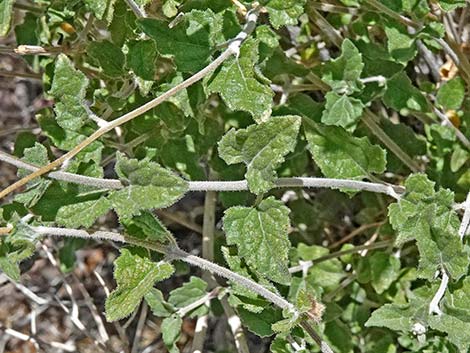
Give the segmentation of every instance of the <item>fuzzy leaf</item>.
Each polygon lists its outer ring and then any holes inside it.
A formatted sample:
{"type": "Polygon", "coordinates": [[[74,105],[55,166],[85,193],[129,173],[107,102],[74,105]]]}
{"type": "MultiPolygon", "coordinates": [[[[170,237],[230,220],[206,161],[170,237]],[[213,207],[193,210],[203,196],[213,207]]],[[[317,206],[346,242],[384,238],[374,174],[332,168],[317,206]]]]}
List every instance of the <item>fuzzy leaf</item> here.
{"type": "Polygon", "coordinates": [[[419,266],[419,275],[430,280],[435,280],[435,272],[444,267],[453,279],[459,279],[467,270],[468,263],[467,256],[463,250],[463,246],[458,236],[459,222],[458,216],[452,208],[453,200],[453,193],[448,190],[442,189],[437,192],[434,189],[434,183],[428,180],[426,176],[418,174],[410,176],[405,183],[406,193],[399,202],[389,206],[389,218],[391,224],[398,234],[396,240],[397,246],[415,239],[420,253],[419,266]]]}
{"type": "Polygon", "coordinates": [[[117,283],[117,287],[106,300],[106,317],[108,321],[115,321],[123,318],[132,313],[134,309],[138,306],[141,300],[151,289],[156,281],[161,281],[168,278],[173,274],[174,270],[172,265],[162,261],[158,263],[152,261],[139,249],[132,250],[123,248],[119,257],[115,262],[115,269],[114,276],[117,283]]]}
{"type": "Polygon", "coordinates": [[[131,218],[120,217],[120,222],[124,227],[126,232],[125,237],[152,243],[152,244],[157,245],[157,244],[166,245],[170,243],[176,243],[172,235],[165,227],[156,216],[149,211],[142,211],[141,214],[134,216],[131,218]]]}
{"type": "Polygon", "coordinates": [[[290,246],[290,242],[287,235],[287,231],[290,223],[288,215],[290,211],[282,202],[270,197],[261,202],[258,207],[254,208],[248,207],[233,207],[227,210],[223,220],[228,244],[237,245],[240,257],[243,257],[249,266],[275,282],[286,284],[290,283],[290,275],[288,271],[288,253],[290,246]]]}
{"type": "Polygon", "coordinates": [[[83,106],[83,102],[85,98],[87,88],[89,81],[82,72],[75,69],[73,64],[66,55],[62,54],[57,57],[54,73],[54,77],[51,88],[49,92],[56,100],[56,105],[54,109],[56,113],[56,120],[58,125],[64,129],[75,131],[79,130],[85,123],[87,118],[86,112],[83,106]]]}
{"type": "Polygon", "coordinates": [[[339,94],[350,94],[356,91],[359,91],[362,85],[359,81],[364,65],[362,60],[362,56],[357,48],[349,39],[345,39],[342,44],[341,50],[342,50],[340,57],[325,64],[322,74],[322,79],[331,86],[332,90],[339,94]]]}
{"type": "Polygon", "coordinates": [[[259,194],[267,191],[274,186],[274,181],[276,177],[275,169],[284,161],[284,156],[294,150],[300,125],[300,118],[297,116],[285,116],[281,117],[274,117],[265,122],[258,125],[251,125],[247,129],[231,130],[223,137],[219,143],[219,154],[228,164],[245,163],[247,166],[246,176],[250,190],[254,193],[259,194]]]}
{"type": "Polygon", "coordinates": [[[431,316],[429,319],[429,324],[431,328],[447,334],[448,339],[456,346],[457,346],[460,352],[468,352],[470,348],[470,322],[466,321],[463,321],[456,317],[447,314],[443,314],[438,316],[431,316]]]}
{"type": "Polygon", "coordinates": [[[325,97],[326,99],[326,106],[322,116],[322,122],[328,125],[340,126],[346,129],[354,128],[361,116],[363,111],[363,105],[361,101],[352,97],[345,95],[339,95],[333,92],[328,92],[325,97]]]}
{"type": "Polygon", "coordinates": [[[56,218],[56,222],[64,226],[72,228],[83,227],[87,228],[91,227],[98,217],[106,213],[111,207],[110,201],[104,197],[99,198],[99,199],[63,206],[59,209],[56,218]]]}
{"type": "Polygon", "coordinates": [[[270,21],[274,28],[278,29],[285,25],[296,25],[300,16],[304,11],[304,7],[306,3],[306,0],[270,0],[264,5],[268,12],[270,21]]]}
{"type": "Polygon", "coordinates": [[[250,113],[257,122],[265,120],[270,115],[271,111],[272,99],[274,95],[268,84],[259,82],[255,77],[253,67],[258,63],[258,42],[252,39],[248,39],[241,48],[239,58],[234,57],[227,60],[222,67],[209,82],[207,86],[209,93],[218,92],[224,101],[231,110],[242,110],[250,113]]]}
{"type": "Polygon", "coordinates": [[[312,155],[315,162],[320,168],[322,172],[326,177],[335,178],[355,179],[359,180],[369,176],[372,173],[380,173],[384,172],[386,165],[386,153],[381,147],[371,144],[367,137],[358,138],[353,136],[342,128],[330,126],[324,126],[309,120],[305,126],[305,132],[308,143],[308,147],[312,155]]]}
{"type": "Polygon", "coordinates": [[[123,217],[128,217],[138,214],[144,209],[168,207],[181,198],[188,191],[188,183],[157,163],[146,160],[127,159],[124,155],[118,154],[116,166],[116,171],[120,179],[125,183],[130,185],[122,189],[111,192],[109,198],[118,214],[123,217]]]}

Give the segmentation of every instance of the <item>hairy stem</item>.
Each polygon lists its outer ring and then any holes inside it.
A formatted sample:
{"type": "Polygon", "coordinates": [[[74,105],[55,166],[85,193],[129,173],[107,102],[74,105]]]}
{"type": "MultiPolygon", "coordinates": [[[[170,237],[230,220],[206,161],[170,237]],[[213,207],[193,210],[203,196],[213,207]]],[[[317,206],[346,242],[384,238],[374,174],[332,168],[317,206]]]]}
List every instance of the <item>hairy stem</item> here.
{"type": "Polygon", "coordinates": [[[30,181],[53,170],[74,157],[87,146],[108,132],[125,123],[139,116],[169,99],[179,92],[197,82],[214,71],[226,60],[233,55],[238,55],[240,47],[246,38],[252,33],[255,28],[258,15],[258,10],[257,8],[247,13],[247,22],[241,32],[232,40],[230,44],[224,52],[207,66],[189,78],[150,101],[101,127],[71,150],[54,161],[30,174],[4,189],[0,193],[0,199],[1,199],[30,181]]]}

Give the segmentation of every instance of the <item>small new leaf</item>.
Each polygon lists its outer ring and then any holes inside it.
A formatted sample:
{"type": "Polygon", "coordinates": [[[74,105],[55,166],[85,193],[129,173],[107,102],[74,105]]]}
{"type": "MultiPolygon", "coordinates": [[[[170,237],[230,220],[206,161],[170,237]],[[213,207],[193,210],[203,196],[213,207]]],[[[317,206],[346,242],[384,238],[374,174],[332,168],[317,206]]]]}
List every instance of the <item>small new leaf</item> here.
{"type": "Polygon", "coordinates": [[[361,101],[355,98],[345,95],[339,95],[334,92],[328,92],[325,97],[326,99],[326,105],[322,117],[322,122],[328,125],[340,126],[346,129],[354,128],[361,116],[363,111],[363,105],[361,101]]]}
{"type": "Polygon", "coordinates": [[[266,192],[274,186],[274,181],[276,177],[276,168],[279,167],[284,160],[285,155],[294,150],[301,120],[299,116],[284,116],[280,117],[274,117],[265,122],[258,125],[251,125],[247,129],[231,130],[223,137],[219,143],[219,154],[228,164],[243,163],[247,164],[247,171],[245,175],[247,179],[249,188],[253,193],[260,194],[266,192]]]}
{"type": "Polygon", "coordinates": [[[228,244],[237,245],[240,258],[244,258],[248,265],[266,277],[276,282],[287,285],[290,281],[290,275],[288,271],[288,252],[290,247],[290,243],[287,232],[290,224],[289,215],[290,210],[280,201],[274,199],[274,197],[270,197],[261,202],[256,208],[248,207],[233,207],[227,210],[223,219],[228,244]]]}
{"type": "Polygon", "coordinates": [[[152,288],[156,281],[161,281],[168,278],[173,274],[174,270],[172,265],[163,261],[156,263],[151,260],[139,249],[129,249],[123,248],[119,257],[115,262],[115,269],[114,276],[117,283],[117,287],[110,295],[107,299],[105,304],[106,312],[106,317],[108,321],[115,321],[123,318],[132,313],[134,309],[138,306],[141,300],[152,288]]]}

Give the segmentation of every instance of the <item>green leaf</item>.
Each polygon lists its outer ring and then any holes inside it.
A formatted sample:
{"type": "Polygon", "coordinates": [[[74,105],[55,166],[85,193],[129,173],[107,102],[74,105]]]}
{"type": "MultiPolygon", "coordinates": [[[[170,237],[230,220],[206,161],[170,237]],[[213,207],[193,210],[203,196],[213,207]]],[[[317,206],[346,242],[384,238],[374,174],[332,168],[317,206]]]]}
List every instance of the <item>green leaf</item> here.
{"type": "Polygon", "coordinates": [[[207,89],[209,93],[218,92],[224,101],[231,110],[239,110],[249,112],[257,122],[265,121],[271,113],[272,99],[274,94],[268,84],[259,82],[255,77],[253,67],[258,63],[258,41],[249,38],[241,47],[239,57],[232,57],[225,61],[221,68],[207,84],[207,89]]]}
{"type": "Polygon", "coordinates": [[[391,284],[397,279],[400,274],[400,260],[394,256],[383,252],[375,252],[368,260],[370,265],[371,277],[371,283],[373,287],[378,294],[381,294],[390,287],[391,284]]]}
{"type": "Polygon", "coordinates": [[[453,316],[445,314],[435,316],[430,316],[429,320],[429,324],[432,329],[442,332],[446,333],[449,340],[462,352],[467,352],[470,348],[470,322],[461,320],[453,316]]]}
{"type": "Polygon", "coordinates": [[[244,258],[248,265],[273,281],[287,285],[290,281],[290,275],[288,271],[288,253],[290,246],[290,242],[288,238],[287,231],[290,224],[288,215],[290,211],[282,202],[274,199],[274,197],[269,197],[261,202],[256,208],[246,207],[232,207],[226,211],[223,220],[224,228],[227,238],[227,243],[232,245],[237,244],[240,257],[244,258]]]}
{"type": "Polygon", "coordinates": [[[157,55],[155,42],[151,40],[144,40],[138,41],[132,40],[127,43],[129,50],[127,54],[127,64],[133,71],[136,75],[146,80],[150,81],[154,80],[155,72],[156,67],[155,62],[157,55]]]}
{"type": "Polygon", "coordinates": [[[404,332],[410,332],[412,328],[413,323],[413,319],[412,310],[409,305],[386,304],[379,308],[374,311],[371,316],[368,320],[365,325],[368,327],[374,326],[379,327],[386,327],[392,330],[404,332]]]}
{"type": "Polygon", "coordinates": [[[462,78],[456,77],[444,83],[440,88],[437,94],[436,99],[437,103],[446,109],[452,109],[456,110],[459,109],[463,102],[465,95],[465,83],[462,78]]]}
{"type": "Polygon", "coordinates": [[[453,279],[458,279],[466,273],[468,265],[467,255],[463,252],[463,246],[458,236],[459,224],[458,216],[452,208],[454,198],[453,193],[448,190],[442,189],[437,192],[434,189],[434,183],[428,180],[425,175],[418,174],[409,176],[405,183],[406,194],[396,203],[389,206],[389,219],[392,226],[398,233],[396,240],[398,246],[407,241],[416,240],[420,255],[419,262],[419,275],[430,280],[435,280],[435,272],[444,267],[453,279]]]}
{"type": "Polygon", "coordinates": [[[304,126],[309,149],[315,162],[320,168],[325,177],[334,178],[354,179],[359,180],[367,177],[372,173],[381,173],[385,171],[386,163],[386,153],[381,147],[371,144],[367,137],[358,138],[353,136],[342,128],[330,126],[324,126],[313,121],[309,120],[304,126]]]}
{"type": "Polygon", "coordinates": [[[72,228],[82,227],[88,228],[92,226],[98,217],[106,213],[111,207],[111,203],[106,197],[101,197],[101,198],[94,200],[82,202],[80,203],[62,206],[58,211],[56,218],[56,222],[64,226],[72,228]]]}
{"type": "Polygon", "coordinates": [[[136,215],[131,218],[120,217],[120,222],[124,227],[126,232],[125,237],[134,240],[141,240],[155,245],[159,244],[162,245],[175,244],[175,241],[172,235],[152,212],[148,211],[142,211],[140,215],[136,215]]]}
{"type": "Polygon", "coordinates": [[[106,312],[106,317],[108,321],[115,321],[123,318],[132,313],[139,304],[141,300],[151,289],[156,281],[161,281],[168,278],[173,274],[174,270],[172,265],[163,261],[156,263],[152,261],[141,251],[136,249],[134,250],[123,248],[119,257],[115,262],[115,267],[114,276],[117,283],[117,287],[110,295],[107,299],[105,304],[106,312]]]}
{"type": "Polygon", "coordinates": [[[454,10],[457,8],[466,6],[466,1],[464,0],[438,0],[438,2],[441,7],[444,11],[449,12],[454,10]]]}
{"type": "Polygon", "coordinates": [[[270,21],[274,28],[278,29],[285,25],[296,25],[300,16],[304,11],[304,7],[307,1],[305,0],[269,0],[265,5],[265,7],[268,11],[270,21]]]}
{"type": "MultiPolygon", "coordinates": [[[[201,279],[197,277],[192,276],[189,282],[185,283],[180,287],[176,289],[171,292],[169,297],[168,302],[172,305],[177,308],[182,308],[187,306],[204,297],[207,293],[207,283],[201,279]]],[[[195,317],[206,314],[208,310],[207,306],[201,304],[201,306],[190,312],[190,317],[195,317]]]]}
{"type": "Polygon", "coordinates": [[[118,154],[115,169],[120,179],[128,186],[120,190],[114,191],[110,193],[109,198],[118,214],[123,217],[128,217],[138,214],[144,209],[168,207],[181,198],[188,191],[188,183],[171,172],[158,164],[147,160],[128,159],[122,154],[118,154]]]}
{"type": "Polygon", "coordinates": [[[60,54],[56,61],[54,72],[54,77],[49,94],[53,96],[56,100],[55,112],[58,125],[64,129],[75,131],[79,130],[85,123],[87,118],[86,112],[83,106],[83,102],[85,99],[86,91],[89,81],[82,72],[75,69],[73,64],[66,55],[60,54]]]}
{"type": "Polygon", "coordinates": [[[344,95],[339,95],[334,92],[328,92],[325,97],[326,99],[326,106],[322,116],[322,122],[327,125],[331,125],[340,126],[346,129],[350,128],[354,129],[356,124],[362,115],[363,109],[363,105],[360,100],[344,95]]]}
{"type": "Polygon", "coordinates": [[[10,30],[10,26],[13,8],[14,0],[1,0],[0,3],[0,37],[2,36],[6,36],[10,30]]]}
{"type": "Polygon", "coordinates": [[[117,0],[109,0],[105,1],[101,0],[84,0],[84,2],[87,8],[92,11],[95,16],[99,19],[101,20],[105,19],[108,23],[112,20],[114,9],[114,5],[116,1],[117,0]]]}
{"type": "Polygon", "coordinates": [[[120,48],[108,40],[105,40],[101,42],[94,42],[90,43],[87,49],[87,53],[98,62],[99,65],[102,69],[104,74],[114,78],[122,77],[125,72],[125,61],[126,59],[124,54],[120,48]]]}
{"type": "Polygon", "coordinates": [[[293,151],[295,146],[301,119],[297,116],[284,116],[282,117],[273,117],[266,122],[256,125],[251,125],[247,129],[231,130],[223,137],[219,143],[219,153],[221,158],[225,160],[228,164],[234,164],[244,162],[247,166],[247,171],[245,175],[248,181],[248,186],[253,193],[259,194],[267,191],[274,186],[274,181],[276,177],[275,169],[284,161],[284,156],[293,151]]]}
{"type": "Polygon", "coordinates": [[[173,57],[178,70],[185,72],[195,72],[201,69],[209,63],[213,50],[214,43],[210,40],[218,30],[214,26],[214,13],[209,9],[205,11],[194,10],[187,14],[181,22],[172,28],[168,28],[168,23],[153,19],[142,19],[138,22],[143,31],[153,39],[156,43],[158,52],[163,55],[173,57]]]}
{"type": "Polygon", "coordinates": [[[349,39],[345,39],[342,44],[340,57],[325,64],[322,71],[322,78],[326,83],[330,85],[333,91],[339,94],[349,94],[358,91],[362,88],[362,84],[359,81],[364,65],[362,60],[362,56],[357,48],[349,39]]]}
{"type": "Polygon", "coordinates": [[[413,86],[412,82],[404,72],[400,72],[392,77],[387,83],[387,89],[384,95],[383,100],[387,107],[397,110],[397,111],[406,110],[425,112],[429,111],[429,104],[424,95],[420,91],[420,90],[413,86]]]}
{"type": "Polygon", "coordinates": [[[417,52],[417,48],[415,43],[415,39],[409,34],[406,27],[396,22],[390,21],[385,22],[385,32],[388,38],[387,47],[390,54],[397,62],[404,64],[411,60],[415,57],[417,52]]]}
{"type": "Polygon", "coordinates": [[[156,288],[152,288],[145,296],[145,299],[152,311],[153,315],[160,317],[167,317],[171,315],[171,313],[175,311],[173,307],[168,303],[164,299],[162,292],[156,288]]]}
{"type": "Polygon", "coordinates": [[[175,314],[162,320],[161,329],[163,341],[168,349],[170,353],[179,352],[179,350],[176,345],[176,343],[180,337],[182,323],[182,318],[178,315],[175,314]]]}
{"type": "Polygon", "coordinates": [[[248,327],[248,330],[254,333],[260,337],[267,337],[272,336],[274,332],[271,327],[275,322],[279,321],[282,317],[281,312],[272,308],[273,307],[269,307],[258,313],[254,313],[249,311],[242,308],[238,308],[237,311],[244,326],[248,327]]]}

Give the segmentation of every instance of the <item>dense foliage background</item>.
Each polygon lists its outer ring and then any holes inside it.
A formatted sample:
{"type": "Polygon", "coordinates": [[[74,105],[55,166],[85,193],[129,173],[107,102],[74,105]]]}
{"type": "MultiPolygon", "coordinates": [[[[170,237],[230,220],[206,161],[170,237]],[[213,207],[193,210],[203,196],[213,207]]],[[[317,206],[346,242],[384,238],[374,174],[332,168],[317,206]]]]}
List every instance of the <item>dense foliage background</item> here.
{"type": "Polygon", "coordinates": [[[470,352],[470,293],[468,228],[470,211],[466,201],[470,183],[470,8],[467,0],[266,0],[258,2],[221,0],[0,0],[0,161],[1,205],[0,210],[1,326],[0,351],[18,351],[215,352],[470,352]],[[40,169],[35,178],[21,179],[40,169]]]}

